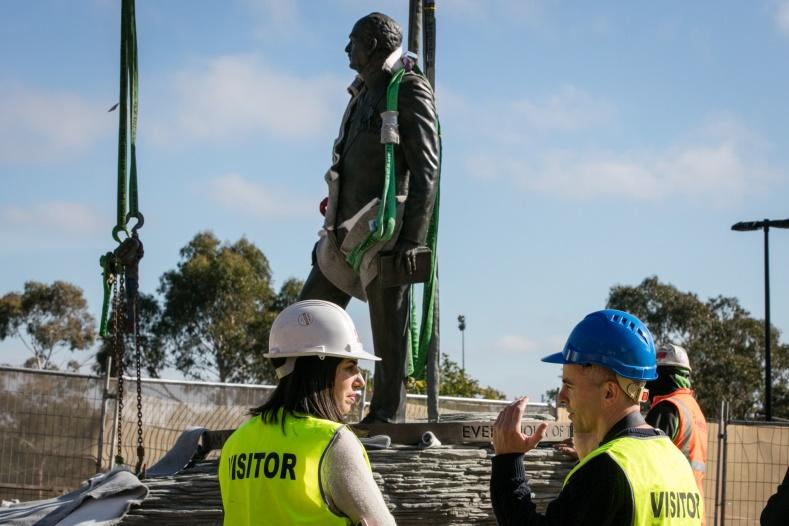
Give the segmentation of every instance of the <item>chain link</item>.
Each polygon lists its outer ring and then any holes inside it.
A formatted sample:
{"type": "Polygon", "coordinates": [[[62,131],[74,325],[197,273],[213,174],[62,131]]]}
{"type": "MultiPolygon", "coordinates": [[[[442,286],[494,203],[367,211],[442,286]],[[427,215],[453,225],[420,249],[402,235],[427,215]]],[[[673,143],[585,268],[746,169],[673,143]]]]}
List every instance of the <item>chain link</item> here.
{"type": "Polygon", "coordinates": [[[141,365],[142,351],[140,342],[139,327],[139,296],[135,294],[134,303],[134,329],[136,368],[136,379],[137,383],[136,387],[137,401],[137,452],[138,460],[135,471],[138,475],[141,474],[144,478],[144,467],[143,463],[145,452],[143,441],[143,429],[142,425],[143,417],[142,411],[141,376],[141,365]]]}
{"type": "Polygon", "coordinates": [[[117,393],[118,415],[116,434],[117,438],[117,450],[115,460],[115,465],[121,465],[125,464],[122,452],[122,444],[124,393],[124,382],[123,377],[125,369],[125,343],[124,339],[125,315],[125,311],[123,303],[123,298],[125,298],[125,279],[123,273],[121,272],[114,284],[112,305],[114,317],[113,322],[113,342],[115,349],[115,358],[117,377],[117,393]]]}

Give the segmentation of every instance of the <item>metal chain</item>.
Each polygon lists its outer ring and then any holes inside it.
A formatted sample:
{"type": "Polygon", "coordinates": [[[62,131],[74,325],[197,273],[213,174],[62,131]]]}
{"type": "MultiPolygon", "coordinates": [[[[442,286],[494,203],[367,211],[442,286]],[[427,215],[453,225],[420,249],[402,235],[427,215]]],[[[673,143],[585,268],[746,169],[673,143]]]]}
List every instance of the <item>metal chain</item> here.
{"type": "Polygon", "coordinates": [[[139,296],[137,295],[133,298],[134,304],[134,311],[135,315],[134,326],[136,364],[137,418],[137,453],[138,461],[134,472],[143,477],[145,468],[143,464],[145,453],[143,441],[143,429],[142,425],[143,417],[142,411],[141,376],[141,365],[142,351],[140,343],[139,326],[139,296]]]}
{"type": "Polygon", "coordinates": [[[124,383],[123,376],[125,368],[124,357],[125,359],[124,323],[125,313],[123,306],[123,299],[125,296],[125,280],[122,271],[113,285],[113,310],[114,314],[113,327],[113,338],[116,362],[117,380],[118,389],[117,394],[118,414],[116,434],[117,438],[117,451],[115,459],[115,465],[121,465],[125,464],[122,452],[123,413],[124,383]]]}

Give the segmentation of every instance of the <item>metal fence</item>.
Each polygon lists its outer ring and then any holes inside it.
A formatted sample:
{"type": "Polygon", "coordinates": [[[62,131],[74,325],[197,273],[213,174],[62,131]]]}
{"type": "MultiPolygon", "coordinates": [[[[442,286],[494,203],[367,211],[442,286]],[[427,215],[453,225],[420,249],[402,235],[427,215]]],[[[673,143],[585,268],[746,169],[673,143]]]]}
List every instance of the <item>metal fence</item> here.
{"type": "MultiPolygon", "coordinates": [[[[27,501],[57,496],[79,487],[81,482],[112,465],[117,449],[117,379],[69,373],[1,367],[0,372],[0,499],[27,501]]],[[[164,455],[183,431],[192,425],[211,429],[228,429],[236,427],[246,419],[249,408],[264,402],[273,386],[262,386],[170,381],[144,378],[141,386],[143,440],[145,447],[145,463],[150,466],[164,455]]],[[[121,429],[122,457],[132,467],[136,461],[137,430],[136,381],[124,376],[125,395],[121,429]]]]}
{"type": "MultiPolygon", "coordinates": [[[[0,499],[21,501],[53,497],[76,488],[89,477],[112,466],[117,452],[117,379],[69,373],[0,367],[0,499]]],[[[145,449],[145,464],[151,466],[167,452],[182,432],[193,425],[214,430],[235,428],[247,419],[249,409],[264,402],[274,387],[266,386],[146,379],[141,384],[143,442],[145,449]]],[[[136,380],[124,376],[124,410],[121,416],[121,455],[127,465],[134,466],[137,458],[136,380]]],[[[440,397],[441,414],[457,412],[496,412],[507,402],[440,397]]],[[[426,417],[426,396],[408,395],[407,414],[409,421],[426,417]]],[[[550,410],[546,404],[528,404],[531,412],[543,414],[550,410]]],[[[351,415],[352,421],[358,420],[361,415],[351,415]]]]}
{"type": "MultiPolygon", "coordinates": [[[[56,496],[79,486],[80,482],[109,467],[116,452],[117,439],[114,435],[116,412],[116,380],[77,374],[0,367],[0,499],[32,500],[56,496]]],[[[723,419],[709,423],[708,459],[705,480],[705,504],[708,526],[758,526],[760,514],[767,500],[776,490],[789,464],[789,423],[746,422],[723,419]]],[[[142,383],[142,425],[147,465],[152,465],[170,448],[182,431],[191,426],[199,426],[214,430],[235,428],[246,419],[248,409],[265,401],[273,386],[264,386],[144,379],[142,383]]],[[[124,408],[122,419],[122,455],[128,464],[135,464],[137,426],[135,382],[126,377],[124,408]]],[[[441,413],[464,412],[494,413],[506,402],[440,397],[441,413]]],[[[418,419],[426,414],[424,397],[409,395],[407,412],[410,419],[418,419]]],[[[530,404],[529,413],[545,413],[549,408],[544,404],[530,404]]]]}
{"type": "MultiPolygon", "coordinates": [[[[151,466],[167,452],[182,432],[190,427],[202,427],[212,430],[236,428],[247,419],[249,408],[262,404],[273,390],[273,386],[242,385],[219,383],[143,379],[141,391],[142,399],[142,426],[145,451],[145,464],[151,466]]],[[[122,456],[127,464],[132,466],[136,463],[138,425],[135,390],[136,380],[124,377],[124,390],[131,394],[125,395],[121,429],[122,456]]],[[[101,466],[105,468],[112,466],[117,450],[117,441],[115,420],[117,409],[117,384],[114,378],[109,380],[109,391],[107,403],[107,415],[113,421],[108,421],[103,434],[103,445],[101,453],[101,466]]]]}
{"type": "Polygon", "coordinates": [[[103,387],[101,378],[83,375],[12,369],[1,369],[0,374],[0,496],[4,499],[35,500],[60,494],[73,489],[79,481],[96,472],[96,454],[102,411],[103,387]]]}
{"type": "MultiPolygon", "coordinates": [[[[789,466],[789,422],[773,422],[733,420],[723,417],[717,422],[708,422],[708,432],[707,469],[704,482],[705,506],[708,526],[759,526],[759,517],[769,497],[775,493],[789,466]]],[[[728,407],[724,402],[720,415],[728,415],[728,407]]]]}

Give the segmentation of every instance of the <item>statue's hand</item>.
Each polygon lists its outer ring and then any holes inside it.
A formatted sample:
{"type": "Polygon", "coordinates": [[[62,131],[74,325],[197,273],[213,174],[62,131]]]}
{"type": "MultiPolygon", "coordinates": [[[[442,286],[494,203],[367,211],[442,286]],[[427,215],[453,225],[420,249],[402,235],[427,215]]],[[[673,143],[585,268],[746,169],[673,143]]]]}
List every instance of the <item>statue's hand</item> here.
{"type": "Polygon", "coordinates": [[[398,267],[404,268],[408,274],[413,274],[416,270],[417,265],[416,260],[417,249],[420,248],[418,244],[408,240],[403,239],[399,239],[396,244],[393,250],[395,257],[395,262],[398,267]]]}

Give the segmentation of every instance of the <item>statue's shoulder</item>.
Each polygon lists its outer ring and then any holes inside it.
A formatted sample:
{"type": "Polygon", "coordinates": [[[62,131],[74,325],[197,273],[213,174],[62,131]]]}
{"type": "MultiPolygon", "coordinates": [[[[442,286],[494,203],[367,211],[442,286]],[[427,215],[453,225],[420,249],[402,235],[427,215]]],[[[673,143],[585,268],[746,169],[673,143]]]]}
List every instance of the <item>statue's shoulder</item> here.
{"type": "Polygon", "coordinates": [[[429,94],[432,98],[433,90],[429,82],[424,75],[421,74],[414,71],[409,71],[404,74],[402,78],[400,87],[401,93],[407,93],[411,92],[415,94],[423,94],[421,95],[429,94]]]}

